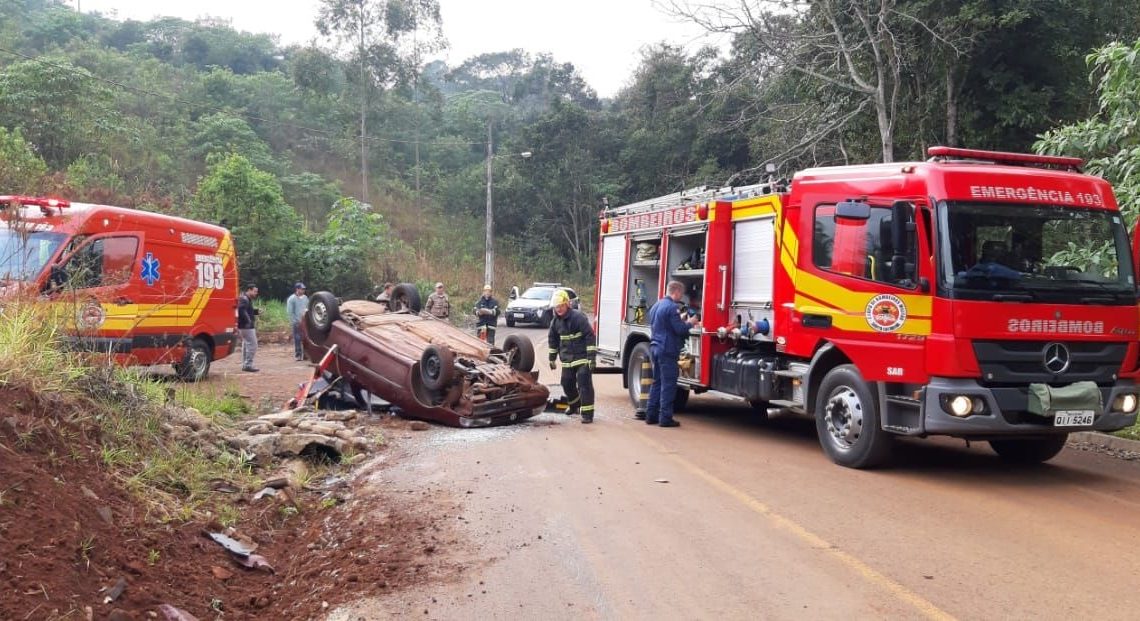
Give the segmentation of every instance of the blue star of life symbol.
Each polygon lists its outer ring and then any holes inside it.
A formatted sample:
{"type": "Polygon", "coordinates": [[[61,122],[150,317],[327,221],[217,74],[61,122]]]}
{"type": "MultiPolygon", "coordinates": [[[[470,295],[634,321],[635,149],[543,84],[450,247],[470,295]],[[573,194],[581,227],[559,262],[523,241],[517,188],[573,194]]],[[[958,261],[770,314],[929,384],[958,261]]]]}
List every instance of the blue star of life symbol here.
{"type": "Polygon", "coordinates": [[[160,261],[153,256],[153,253],[147,252],[142,262],[141,278],[147,282],[148,286],[153,286],[154,282],[160,279],[159,269],[160,265],[160,261]]]}

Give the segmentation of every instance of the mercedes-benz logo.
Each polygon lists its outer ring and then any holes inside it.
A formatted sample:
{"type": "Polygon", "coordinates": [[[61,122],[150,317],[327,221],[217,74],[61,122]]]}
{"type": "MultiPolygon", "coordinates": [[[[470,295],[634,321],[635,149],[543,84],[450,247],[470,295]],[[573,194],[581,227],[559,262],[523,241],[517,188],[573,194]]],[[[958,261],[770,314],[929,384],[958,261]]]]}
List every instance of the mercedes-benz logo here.
{"type": "Polygon", "coordinates": [[[1047,371],[1056,375],[1064,373],[1070,367],[1071,358],[1069,349],[1063,343],[1051,343],[1046,345],[1043,351],[1043,365],[1047,371]]]}

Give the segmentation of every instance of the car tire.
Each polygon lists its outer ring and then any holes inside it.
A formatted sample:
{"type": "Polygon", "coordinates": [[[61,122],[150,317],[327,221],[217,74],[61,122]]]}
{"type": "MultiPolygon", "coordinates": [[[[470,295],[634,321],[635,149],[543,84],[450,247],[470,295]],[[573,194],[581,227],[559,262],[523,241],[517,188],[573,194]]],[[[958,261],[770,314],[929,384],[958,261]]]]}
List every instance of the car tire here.
{"type": "Polygon", "coordinates": [[[420,375],[425,387],[431,390],[440,390],[447,386],[454,379],[455,371],[454,367],[455,361],[455,354],[449,347],[433,344],[427,347],[421,355],[420,364],[420,375]]]}
{"type": "Polygon", "coordinates": [[[187,345],[182,360],[174,366],[177,375],[183,382],[199,382],[207,378],[212,358],[212,353],[208,344],[200,338],[194,338],[187,345]]]}
{"type": "Polygon", "coordinates": [[[513,327],[515,326],[515,322],[512,318],[508,318],[504,320],[507,327],[513,327]]]}
{"type": "Polygon", "coordinates": [[[504,352],[508,353],[510,358],[510,366],[517,371],[526,372],[533,370],[535,362],[535,353],[533,344],[529,339],[517,334],[513,334],[506,337],[502,348],[504,352]]]}
{"type": "Polygon", "coordinates": [[[817,394],[814,411],[814,416],[820,443],[825,453],[836,463],[843,466],[858,469],[873,467],[888,462],[894,443],[894,437],[881,428],[876,402],[872,390],[854,365],[846,364],[835,367],[824,376],[817,394]]]}
{"type": "Polygon", "coordinates": [[[394,288],[390,297],[390,304],[389,308],[394,312],[406,311],[417,314],[421,311],[422,307],[420,294],[415,285],[408,283],[401,283],[394,288]]]}
{"type": "Polygon", "coordinates": [[[989,441],[991,448],[1004,460],[1012,463],[1025,464],[1035,464],[1042,463],[1056,456],[1064,448],[1069,434],[1060,434],[1060,435],[1037,438],[1023,438],[989,441]]]}
{"type": "Polygon", "coordinates": [[[336,298],[331,292],[321,291],[313,295],[305,315],[306,329],[307,334],[312,341],[318,345],[323,346],[331,330],[332,324],[340,318],[339,311],[339,304],[336,298]]]}
{"type": "MultiPolygon", "coordinates": [[[[626,383],[632,405],[635,409],[641,406],[640,399],[642,379],[648,379],[652,382],[653,375],[650,352],[650,345],[646,342],[641,342],[634,346],[630,354],[626,368],[626,383]],[[646,360],[650,362],[650,367],[646,376],[643,372],[643,364],[646,360]]],[[[648,388],[646,388],[646,397],[648,400],[648,388]]]]}
{"type": "Polygon", "coordinates": [[[552,323],[553,319],[553,310],[547,310],[540,316],[539,323],[540,326],[545,329],[549,329],[552,323]]]}

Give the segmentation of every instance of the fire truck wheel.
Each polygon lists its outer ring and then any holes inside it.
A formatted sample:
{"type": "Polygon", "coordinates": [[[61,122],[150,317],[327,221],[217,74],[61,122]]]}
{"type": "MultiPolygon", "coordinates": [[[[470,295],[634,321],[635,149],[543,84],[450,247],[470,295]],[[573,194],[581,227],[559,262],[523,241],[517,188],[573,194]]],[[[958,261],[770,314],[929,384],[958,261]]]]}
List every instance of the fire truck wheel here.
{"type": "Polygon", "coordinates": [[[332,293],[325,291],[314,293],[305,316],[307,332],[310,339],[318,345],[323,345],[331,330],[332,325],[339,317],[339,304],[336,298],[332,293]]]}
{"type": "Polygon", "coordinates": [[[417,315],[422,309],[421,298],[418,290],[414,284],[407,283],[403,283],[396,286],[393,290],[390,299],[390,308],[394,311],[406,311],[417,315]]]}
{"type": "Polygon", "coordinates": [[[196,338],[191,340],[187,347],[182,360],[174,365],[176,373],[181,380],[189,382],[197,382],[207,378],[211,362],[211,351],[208,345],[202,339],[196,338]]]}
{"type": "Polygon", "coordinates": [[[1054,457],[1063,449],[1069,434],[1060,435],[1035,438],[1025,438],[989,441],[991,448],[1004,460],[1015,463],[1028,464],[1042,463],[1054,457]]]}
{"type": "Polygon", "coordinates": [[[894,438],[881,428],[875,400],[872,391],[854,365],[839,365],[827,373],[822,381],[817,394],[814,415],[820,443],[826,454],[837,464],[853,468],[867,468],[882,464],[890,457],[894,438]]]}
{"type": "Polygon", "coordinates": [[[510,354],[511,367],[518,371],[527,372],[533,370],[535,361],[535,353],[533,343],[528,339],[520,335],[514,334],[506,337],[503,347],[503,351],[510,354]]]}
{"type": "MultiPolygon", "coordinates": [[[[642,378],[652,380],[652,367],[643,376],[643,363],[650,362],[650,345],[646,341],[637,344],[631,351],[626,369],[626,383],[632,405],[636,408],[640,405],[642,378]]],[[[648,399],[649,384],[644,387],[646,392],[645,398],[648,399]]]]}
{"type": "Polygon", "coordinates": [[[434,344],[428,346],[421,355],[420,368],[421,378],[425,387],[433,391],[442,389],[448,385],[454,377],[455,371],[455,354],[449,347],[434,344]]]}

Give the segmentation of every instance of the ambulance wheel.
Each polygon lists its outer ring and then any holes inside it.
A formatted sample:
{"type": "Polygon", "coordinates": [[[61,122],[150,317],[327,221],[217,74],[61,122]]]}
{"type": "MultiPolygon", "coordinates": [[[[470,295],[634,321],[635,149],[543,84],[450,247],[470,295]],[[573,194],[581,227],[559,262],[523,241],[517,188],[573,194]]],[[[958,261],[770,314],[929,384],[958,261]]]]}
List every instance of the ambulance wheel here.
{"type": "Polygon", "coordinates": [[[535,353],[533,343],[528,339],[516,334],[513,334],[506,337],[503,347],[503,351],[510,354],[510,366],[514,369],[523,372],[528,372],[533,370],[535,361],[535,353]]]}
{"type": "Polygon", "coordinates": [[[847,467],[861,469],[883,464],[889,459],[895,438],[881,428],[877,407],[871,388],[863,379],[854,365],[844,364],[833,369],[824,376],[817,394],[814,413],[819,440],[824,451],[835,463],[847,467]]]}
{"type": "Polygon", "coordinates": [[[440,390],[449,384],[454,377],[455,353],[449,347],[434,344],[428,346],[421,355],[420,364],[420,373],[424,386],[430,390],[440,390]]]}
{"type": "Polygon", "coordinates": [[[182,361],[174,365],[175,371],[181,380],[189,382],[197,382],[205,379],[208,374],[211,362],[211,351],[209,345],[200,338],[194,338],[187,345],[182,361]]]}
{"type": "MultiPolygon", "coordinates": [[[[626,368],[626,383],[632,405],[636,408],[641,407],[641,383],[644,378],[651,382],[653,376],[651,365],[647,373],[643,372],[643,362],[650,362],[650,347],[648,342],[640,342],[631,351],[626,368]]],[[[645,385],[646,399],[648,399],[649,384],[645,385]]]]}
{"type": "Polygon", "coordinates": [[[1060,434],[1060,435],[1035,438],[1024,438],[989,441],[990,446],[1002,459],[1012,463],[1029,464],[1043,463],[1056,456],[1064,448],[1069,434],[1060,434]]]}
{"type": "Polygon", "coordinates": [[[407,283],[401,283],[394,288],[390,297],[390,309],[395,312],[406,311],[417,314],[422,310],[421,298],[418,290],[413,284],[407,283]]]}
{"type": "Polygon", "coordinates": [[[332,325],[339,317],[339,304],[336,298],[332,293],[325,291],[314,293],[305,316],[307,332],[310,339],[318,345],[323,345],[331,330],[332,325]]]}

